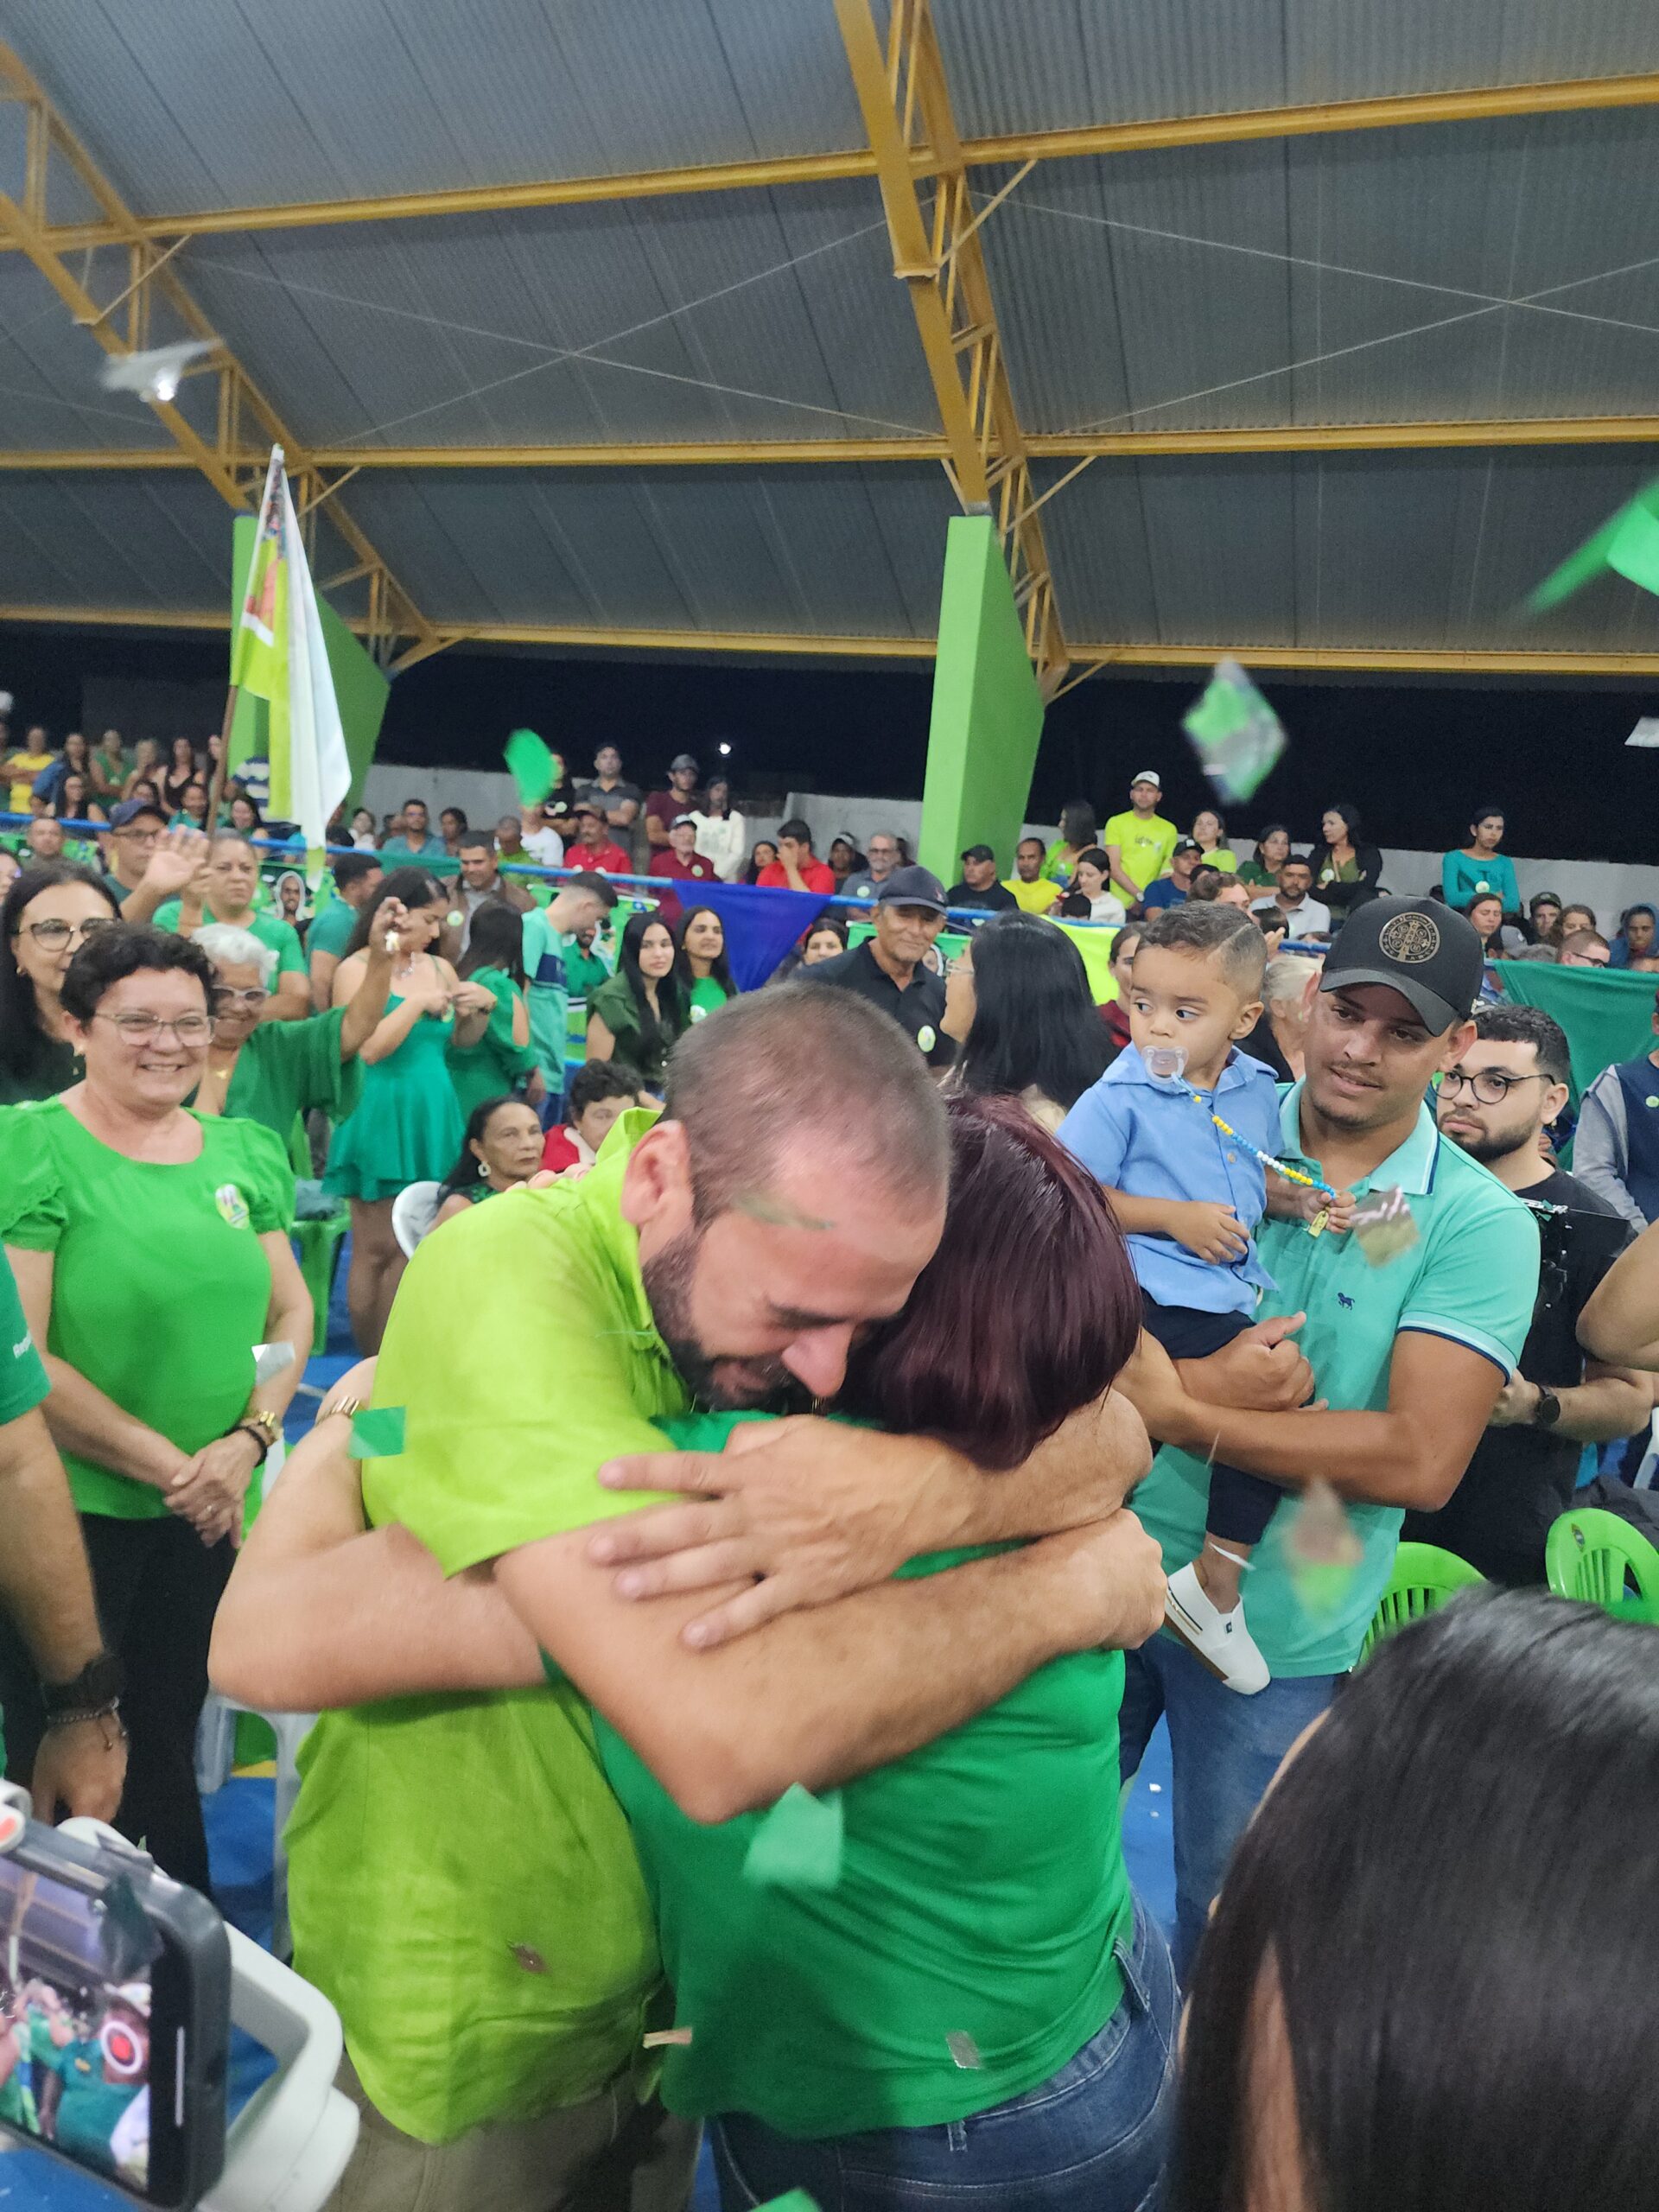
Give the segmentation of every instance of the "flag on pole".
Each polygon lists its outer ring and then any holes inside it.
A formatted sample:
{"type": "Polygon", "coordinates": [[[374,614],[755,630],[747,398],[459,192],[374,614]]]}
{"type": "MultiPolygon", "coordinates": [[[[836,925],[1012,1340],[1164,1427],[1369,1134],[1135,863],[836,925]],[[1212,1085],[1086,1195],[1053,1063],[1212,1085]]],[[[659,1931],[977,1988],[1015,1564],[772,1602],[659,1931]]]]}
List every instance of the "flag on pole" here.
{"type": "Polygon", "coordinates": [[[320,872],[327,823],[350,788],[351,769],[320,618],[281,449],[272,450],[243,605],[232,646],[231,682],[269,703],[270,812],[274,817],[297,822],[304,838],[313,880],[320,872]]]}

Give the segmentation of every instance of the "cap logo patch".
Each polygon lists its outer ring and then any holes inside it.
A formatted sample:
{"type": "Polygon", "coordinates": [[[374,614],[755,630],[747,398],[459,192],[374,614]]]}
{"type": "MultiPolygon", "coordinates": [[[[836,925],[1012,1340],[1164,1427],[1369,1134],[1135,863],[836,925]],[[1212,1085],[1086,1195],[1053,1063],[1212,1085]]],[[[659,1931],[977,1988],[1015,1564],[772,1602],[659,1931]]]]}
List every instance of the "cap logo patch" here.
{"type": "Polygon", "coordinates": [[[1420,965],[1433,960],[1440,950],[1441,938],[1438,924],[1427,915],[1414,912],[1395,915],[1385,924],[1378,937],[1379,949],[1387,958],[1405,965],[1420,965]]]}

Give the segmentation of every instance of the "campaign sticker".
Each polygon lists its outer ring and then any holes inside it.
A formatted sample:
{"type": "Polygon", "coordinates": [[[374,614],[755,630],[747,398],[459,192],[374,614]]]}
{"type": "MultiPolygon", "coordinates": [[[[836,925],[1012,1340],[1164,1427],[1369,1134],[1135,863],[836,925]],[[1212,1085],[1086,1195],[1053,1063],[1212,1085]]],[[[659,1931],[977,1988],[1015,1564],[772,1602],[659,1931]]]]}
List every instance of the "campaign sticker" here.
{"type": "Polygon", "coordinates": [[[936,1031],[931,1025],[925,1024],[917,1032],[917,1040],[919,1047],[925,1053],[932,1051],[937,1041],[936,1031]]]}
{"type": "Polygon", "coordinates": [[[246,1202],[239,1188],[232,1183],[219,1187],[215,1193],[215,1204],[224,1220],[234,1229],[248,1228],[251,1222],[251,1214],[246,1202]]]}

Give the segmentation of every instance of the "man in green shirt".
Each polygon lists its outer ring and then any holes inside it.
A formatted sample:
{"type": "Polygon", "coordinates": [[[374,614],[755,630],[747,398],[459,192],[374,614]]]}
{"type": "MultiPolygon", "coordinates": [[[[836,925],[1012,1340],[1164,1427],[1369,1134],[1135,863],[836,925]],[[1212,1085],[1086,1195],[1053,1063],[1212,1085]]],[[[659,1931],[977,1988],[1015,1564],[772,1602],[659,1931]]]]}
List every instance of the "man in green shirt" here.
{"type": "Polygon", "coordinates": [[[1111,880],[1119,886],[1131,902],[1137,902],[1169,865],[1178,835],[1177,827],[1156,812],[1161,798],[1161,782],[1155,771],[1140,771],[1129,786],[1130,808],[1109,818],[1101,836],[1110,865],[1111,880]]]}
{"type": "MultiPolygon", "coordinates": [[[[0,1252],[0,1638],[65,1712],[76,1711],[76,1688],[90,1684],[89,1669],[114,1663],[105,1651],[84,1545],[67,1477],[40,1408],[50,1391],[47,1374],[25,1319],[9,1262],[0,1252]]],[[[29,1780],[38,1818],[51,1821],[62,1811],[112,1821],[120,1802],[127,1759],[124,1737],[113,1709],[98,1718],[48,1725],[29,1780]]],[[[0,1733],[0,1773],[4,1768],[3,1735],[0,1733]]],[[[113,1692],[94,1702],[112,1705],[113,1692]]]]}
{"type": "Polygon", "coordinates": [[[205,923],[219,922],[248,932],[276,954],[275,988],[266,1020],[304,1021],[313,1012],[304,954],[293,925],[254,905],[258,886],[257,861],[250,842],[236,830],[219,830],[212,836],[204,864],[179,897],[156,909],[155,926],[190,937],[205,923]]]}
{"type": "Polygon", "coordinates": [[[1265,1323],[1205,1363],[1211,1374],[1293,1359],[1288,1338],[1298,1329],[1324,1409],[1277,1414],[1138,1394],[1148,1428],[1164,1445],[1133,1503],[1173,1571],[1203,1548],[1211,1463],[1217,1459],[1268,1477],[1294,1494],[1318,1481],[1337,1491],[1357,1555],[1336,1593],[1311,1594],[1293,1511],[1281,1505],[1254,1553],[1243,1596],[1249,1624],[1273,1677],[1256,1696],[1235,1694],[1167,1631],[1129,1657],[1122,1722],[1123,1771],[1134,1773],[1160,1712],[1167,1716],[1175,1762],[1173,1813],[1178,1898],[1177,1970],[1189,1966],[1232,1847],[1297,1734],[1327,1706],[1338,1677],[1352,1667],[1392,1569],[1404,1510],[1436,1510],[1454,1491],[1529,1334],[1539,1277],[1539,1236],[1532,1216],[1497,1179],[1440,1135],[1424,1098],[1432,1077],[1469,1049],[1484,956],[1471,925],[1436,901],[1381,898],[1348,918],[1327,960],[1305,1037],[1305,1079],[1282,1091],[1281,1157],[1294,1170],[1361,1199],[1402,1193],[1413,1241],[1381,1261],[1355,1233],[1311,1235],[1301,1219],[1268,1219],[1256,1233],[1261,1258],[1276,1282],[1259,1309],[1265,1323]]]}
{"type": "Polygon", "coordinates": [[[319,907],[310,925],[307,942],[312,1006],[319,1013],[331,1005],[334,974],[359,921],[363,909],[372,899],[384,878],[384,865],[377,854],[356,852],[335,855],[332,873],[334,895],[319,907]]]}
{"type": "Polygon", "coordinates": [[[586,873],[560,885],[547,906],[524,914],[523,933],[523,958],[527,978],[526,1003],[531,1028],[531,1040],[547,1092],[543,1110],[545,1125],[555,1126],[560,1118],[567,1051],[567,1014],[570,991],[568,967],[578,931],[601,923],[617,905],[617,891],[601,876],[586,873]]]}

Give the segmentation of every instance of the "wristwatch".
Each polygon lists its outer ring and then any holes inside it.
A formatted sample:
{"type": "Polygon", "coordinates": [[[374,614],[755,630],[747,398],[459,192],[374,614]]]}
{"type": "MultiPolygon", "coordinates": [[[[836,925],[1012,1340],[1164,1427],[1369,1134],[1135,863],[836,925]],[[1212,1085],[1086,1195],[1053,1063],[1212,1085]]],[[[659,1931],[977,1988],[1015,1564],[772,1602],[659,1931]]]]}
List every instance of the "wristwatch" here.
{"type": "Polygon", "coordinates": [[[70,1681],[60,1684],[42,1684],[41,1693],[47,1726],[54,1727],[113,1713],[117,1708],[124,1687],[124,1668],[118,1655],[102,1650],[70,1681]]]}
{"type": "Polygon", "coordinates": [[[1560,1396],[1548,1386],[1537,1385],[1538,1397],[1531,1419],[1531,1426],[1546,1430],[1553,1429],[1560,1418],[1562,1408],[1560,1396]]]}
{"type": "Polygon", "coordinates": [[[259,1465],[263,1465],[280,1432],[280,1426],[276,1416],[267,1409],[244,1415],[230,1433],[245,1432],[254,1437],[260,1446],[259,1465]]]}

